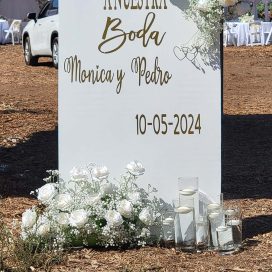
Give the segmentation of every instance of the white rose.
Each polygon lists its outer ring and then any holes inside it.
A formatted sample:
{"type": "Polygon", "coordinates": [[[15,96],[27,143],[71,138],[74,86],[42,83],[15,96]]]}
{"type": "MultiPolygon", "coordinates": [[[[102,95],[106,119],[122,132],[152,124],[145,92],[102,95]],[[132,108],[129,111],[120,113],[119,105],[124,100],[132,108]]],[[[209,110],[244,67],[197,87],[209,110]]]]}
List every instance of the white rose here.
{"type": "Polygon", "coordinates": [[[21,237],[23,241],[27,240],[29,235],[29,233],[24,231],[21,232],[21,237]]]}
{"type": "Polygon", "coordinates": [[[37,218],[37,214],[34,210],[30,209],[27,209],[22,215],[22,227],[24,228],[28,228],[28,229],[33,227],[36,222],[37,218]]]}
{"type": "Polygon", "coordinates": [[[107,183],[109,182],[102,184],[100,188],[101,190],[101,195],[104,196],[113,194],[116,188],[115,187],[112,183],[107,183]]]}
{"type": "Polygon", "coordinates": [[[139,176],[144,174],[145,170],[145,169],[142,164],[138,161],[135,161],[137,160],[131,162],[126,166],[128,167],[126,167],[130,174],[134,175],[135,176],[139,176]]]}
{"type": "Polygon", "coordinates": [[[146,225],[152,225],[154,222],[154,216],[152,211],[148,208],[144,208],[140,213],[139,215],[139,219],[146,225]]]}
{"type": "Polygon", "coordinates": [[[59,213],[57,216],[56,220],[59,225],[62,226],[68,226],[69,224],[69,214],[67,213],[59,213]]]}
{"type": "Polygon", "coordinates": [[[46,236],[50,231],[50,222],[46,216],[43,215],[39,217],[36,224],[35,229],[36,227],[36,234],[39,236],[46,236]]]}
{"type": "Polygon", "coordinates": [[[38,189],[38,194],[37,198],[44,204],[46,204],[52,200],[55,196],[57,194],[56,185],[52,183],[49,183],[45,185],[38,189]]]}
{"type": "Polygon", "coordinates": [[[82,168],[78,168],[74,167],[70,172],[71,176],[71,180],[77,182],[83,181],[87,181],[88,179],[88,171],[82,168]]]}
{"type": "Polygon", "coordinates": [[[238,1],[239,0],[219,0],[219,2],[223,7],[227,7],[235,5],[238,1]]]}
{"type": "Polygon", "coordinates": [[[92,178],[96,181],[102,181],[108,178],[109,174],[108,168],[105,166],[98,166],[94,167],[91,171],[92,178]]]}
{"type": "Polygon", "coordinates": [[[123,219],[120,213],[116,211],[112,210],[110,210],[106,213],[105,218],[106,220],[108,225],[112,227],[117,227],[121,225],[123,223],[123,219]]]}
{"type": "Polygon", "coordinates": [[[73,201],[71,195],[69,194],[60,194],[56,197],[55,201],[56,199],[56,208],[63,211],[64,210],[66,210],[70,208],[72,204],[73,201]]]}
{"type": "Polygon", "coordinates": [[[40,224],[38,228],[37,229],[36,235],[37,234],[39,236],[47,236],[45,235],[49,234],[50,230],[50,224],[49,222],[45,222],[45,223],[40,224]]]}
{"type": "Polygon", "coordinates": [[[117,209],[120,214],[126,218],[130,218],[132,214],[133,208],[133,207],[132,203],[125,199],[119,202],[118,207],[117,209]]]}
{"type": "Polygon", "coordinates": [[[201,10],[199,11],[207,12],[209,9],[209,1],[207,0],[199,0],[197,4],[197,9],[201,10]]]}
{"type": "Polygon", "coordinates": [[[151,233],[149,229],[145,228],[143,228],[141,232],[141,237],[150,237],[151,233]]]}
{"type": "Polygon", "coordinates": [[[127,196],[129,200],[130,200],[132,204],[136,204],[140,202],[141,198],[141,194],[138,192],[129,192],[127,196]]]}
{"type": "Polygon", "coordinates": [[[70,225],[74,227],[81,228],[88,222],[88,216],[87,212],[83,209],[81,209],[73,211],[70,215],[69,221],[70,225]]]}

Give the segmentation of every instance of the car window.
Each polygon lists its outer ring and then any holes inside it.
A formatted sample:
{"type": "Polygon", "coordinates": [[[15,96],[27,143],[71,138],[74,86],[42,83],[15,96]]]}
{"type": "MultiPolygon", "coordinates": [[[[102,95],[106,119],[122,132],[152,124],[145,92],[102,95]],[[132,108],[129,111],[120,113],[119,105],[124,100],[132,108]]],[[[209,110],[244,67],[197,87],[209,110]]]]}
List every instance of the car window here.
{"type": "Polygon", "coordinates": [[[50,3],[49,2],[45,4],[41,10],[38,16],[38,20],[39,19],[43,18],[47,16],[47,13],[49,9],[50,5],[50,3]]]}
{"type": "Polygon", "coordinates": [[[49,9],[47,13],[47,16],[50,16],[58,14],[58,0],[53,0],[50,5],[49,9]]]}
{"type": "Polygon", "coordinates": [[[52,3],[52,8],[54,9],[58,9],[58,0],[53,0],[52,3]]]}
{"type": "Polygon", "coordinates": [[[40,19],[46,17],[52,16],[58,14],[58,0],[54,0],[49,2],[48,2],[41,11],[38,18],[40,19]]]}

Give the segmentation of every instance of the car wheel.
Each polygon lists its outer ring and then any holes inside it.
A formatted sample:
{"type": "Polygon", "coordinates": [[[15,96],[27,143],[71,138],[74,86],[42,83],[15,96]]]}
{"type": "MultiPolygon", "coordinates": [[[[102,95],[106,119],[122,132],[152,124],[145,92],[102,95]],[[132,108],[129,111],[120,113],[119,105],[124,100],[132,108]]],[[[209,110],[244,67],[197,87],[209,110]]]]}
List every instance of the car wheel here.
{"type": "Polygon", "coordinates": [[[30,40],[29,37],[26,37],[24,44],[24,55],[25,63],[28,65],[34,66],[37,65],[38,61],[38,57],[32,55],[31,50],[30,40]]]}
{"type": "Polygon", "coordinates": [[[52,46],[52,54],[53,64],[56,69],[58,68],[59,56],[59,52],[58,37],[56,37],[53,39],[52,46]]]}

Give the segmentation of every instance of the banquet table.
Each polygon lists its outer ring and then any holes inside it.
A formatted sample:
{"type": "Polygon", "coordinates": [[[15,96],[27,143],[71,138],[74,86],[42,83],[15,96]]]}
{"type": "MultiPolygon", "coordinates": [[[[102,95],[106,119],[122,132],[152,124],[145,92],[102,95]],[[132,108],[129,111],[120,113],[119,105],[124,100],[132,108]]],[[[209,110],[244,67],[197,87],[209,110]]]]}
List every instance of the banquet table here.
{"type": "MultiPolygon", "coordinates": [[[[236,45],[239,46],[246,45],[250,45],[249,39],[250,31],[249,23],[239,22],[225,22],[226,26],[231,32],[236,34],[236,45]]],[[[269,31],[270,32],[272,32],[272,26],[272,22],[261,22],[261,38],[260,43],[263,45],[268,44],[269,40],[269,31]]],[[[270,35],[272,37],[272,33],[270,35]]]]}
{"type": "Polygon", "coordinates": [[[8,30],[9,28],[9,26],[8,21],[0,19],[0,44],[3,44],[4,43],[4,39],[6,34],[4,31],[4,30],[8,30]]]}
{"type": "Polygon", "coordinates": [[[235,22],[227,22],[226,24],[227,28],[229,28],[230,29],[232,33],[236,33],[237,34],[236,36],[237,42],[237,46],[248,45],[249,37],[249,23],[235,22]]]}

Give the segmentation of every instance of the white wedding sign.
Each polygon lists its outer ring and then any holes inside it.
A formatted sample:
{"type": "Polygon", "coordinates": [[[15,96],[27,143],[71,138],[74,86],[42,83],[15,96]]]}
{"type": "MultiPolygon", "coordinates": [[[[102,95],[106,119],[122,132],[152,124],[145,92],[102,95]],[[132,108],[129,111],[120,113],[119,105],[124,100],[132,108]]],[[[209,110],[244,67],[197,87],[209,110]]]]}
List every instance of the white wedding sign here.
{"type": "Polygon", "coordinates": [[[220,193],[221,187],[221,74],[219,60],[215,58],[209,63],[204,64],[197,49],[191,50],[189,46],[190,40],[197,32],[196,24],[185,18],[183,11],[187,1],[171,0],[70,0],[60,2],[60,41],[59,90],[59,167],[63,177],[67,177],[73,166],[84,166],[92,162],[105,165],[109,168],[112,177],[118,178],[127,163],[135,159],[141,161],[147,172],[139,181],[139,186],[146,188],[149,183],[158,189],[158,194],[165,200],[171,202],[177,195],[178,177],[199,176],[200,189],[213,198],[220,193]]]}

